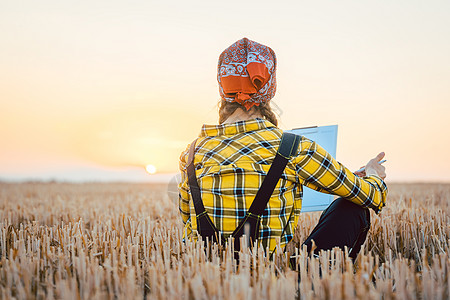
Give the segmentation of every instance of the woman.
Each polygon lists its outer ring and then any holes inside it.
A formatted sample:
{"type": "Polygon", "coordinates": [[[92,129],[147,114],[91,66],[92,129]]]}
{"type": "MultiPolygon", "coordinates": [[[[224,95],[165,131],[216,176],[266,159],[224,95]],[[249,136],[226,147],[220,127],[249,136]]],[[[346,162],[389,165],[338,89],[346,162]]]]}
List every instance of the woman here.
{"type": "MultiPolygon", "coordinates": [[[[204,125],[199,136],[192,148],[192,164],[199,190],[199,197],[212,224],[225,239],[232,234],[246,214],[271,166],[278,150],[283,131],[277,127],[278,120],[268,104],[276,92],[276,58],[273,49],[245,38],[238,41],[222,52],[219,58],[217,79],[221,98],[219,113],[219,125],[204,125]]],[[[321,146],[301,136],[297,149],[289,160],[268,202],[262,215],[258,220],[259,228],[256,236],[264,248],[274,251],[278,238],[282,248],[292,239],[301,209],[303,185],[315,190],[340,196],[323,213],[316,227],[305,242],[310,251],[314,242],[316,246],[315,251],[337,247],[351,249],[350,256],[355,258],[365,240],[370,224],[369,207],[378,213],[384,205],[387,193],[384,167],[377,163],[383,158],[384,152],[368,162],[363,172],[354,174],[334,159],[321,146]]],[[[188,237],[198,238],[198,225],[190,187],[187,174],[189,154],[189,148],[180,156],[180,167],[182,178],[179,188],[179,204],[182,217],[188,237]]]]}

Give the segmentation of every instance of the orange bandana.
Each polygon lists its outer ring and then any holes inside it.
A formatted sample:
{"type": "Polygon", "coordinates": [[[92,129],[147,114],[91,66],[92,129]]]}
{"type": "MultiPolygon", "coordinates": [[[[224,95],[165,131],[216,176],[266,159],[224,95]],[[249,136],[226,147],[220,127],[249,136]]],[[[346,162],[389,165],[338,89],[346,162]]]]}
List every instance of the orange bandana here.
{"type": "Polygon", "coordinates": [[[275,74],[276,66],[276,59],[274,51],[268,47],[245,38],[242,38],[223,51],[219,58],[218,67],[218,75],[219,89],[222,99],[229,102],[238,102],[248,110],[253,106],[270,101],[274,97],[276,90],[276,78],[275,74]]]}

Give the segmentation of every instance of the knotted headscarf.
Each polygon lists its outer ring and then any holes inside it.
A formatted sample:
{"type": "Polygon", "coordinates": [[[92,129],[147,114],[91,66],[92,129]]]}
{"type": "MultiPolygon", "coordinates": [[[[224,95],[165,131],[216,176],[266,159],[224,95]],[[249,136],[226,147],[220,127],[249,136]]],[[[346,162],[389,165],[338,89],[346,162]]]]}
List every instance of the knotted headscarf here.
{"type": "Polygon", "coordinates": [[[239,40],[223,51],[219,58],[217,79],[219,83],[219,89],[221,98],[228,102],[238,102],[248,110],[254,105],[258,106],[262,103],[268,102],[274,97],[276,90],[276,57],[274,52],[271,48],[245,38],[239,40]]]}

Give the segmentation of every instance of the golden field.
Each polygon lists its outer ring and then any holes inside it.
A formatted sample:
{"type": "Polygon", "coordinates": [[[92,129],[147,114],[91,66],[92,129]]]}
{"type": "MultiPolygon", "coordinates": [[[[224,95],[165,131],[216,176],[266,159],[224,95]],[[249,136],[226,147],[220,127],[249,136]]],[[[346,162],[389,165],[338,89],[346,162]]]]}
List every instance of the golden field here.
{"type": "Polygon", "coordinates": [[[262,249],[245,250],[241,253],[239,266],[233,261],[230,247],[220,250],[216,247],[207,250],[212,254],[208,259],[201,243],[182,242],[183,228],[176,204],[167,195],[167,187],[163,185],[112,183],[69,184],[65,183],[0,183],[0,299],[245,299],[449,299],[450,271],[450,184],[390,184],[387,205],[379,216],[372,214],[372,227],[355,266],[341,250],[322,252],[319,258],[311,258],[302,250],[295,249],[306,237],[318,220],[320,213],[305,213],[301,215],[298,231],[289,251],[296,255],[298,273],[288,267],[286,255],[279,251],[272,262],[265,257],[262,249]]]}

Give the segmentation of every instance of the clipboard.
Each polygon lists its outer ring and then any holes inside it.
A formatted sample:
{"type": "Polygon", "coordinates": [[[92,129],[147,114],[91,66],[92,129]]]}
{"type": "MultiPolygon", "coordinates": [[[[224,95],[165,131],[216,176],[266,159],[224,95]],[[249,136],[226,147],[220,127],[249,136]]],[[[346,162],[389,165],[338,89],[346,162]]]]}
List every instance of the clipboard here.
{"type": "MultiPolygon", "coordinates": [[[[337,139],[338,125],[332,125],[328,126],[316,126],[292,129],[286,131],[303,136],[317,143],[335,158],[336,158],[337,139]]],[[[334,198],[334,195],[324,194],[303,186],[303,195],[301,212],[305,212],[322,211],[330,205],[334,198]]]]}

